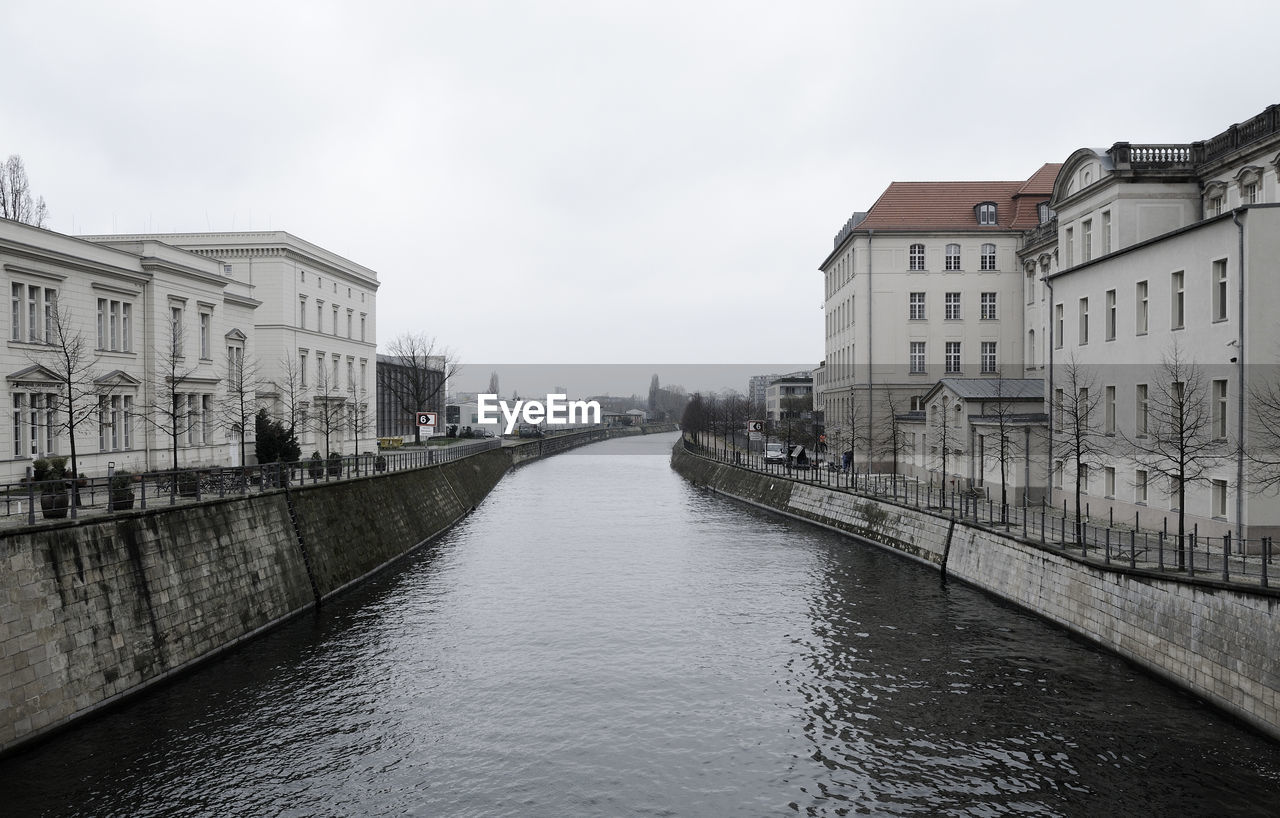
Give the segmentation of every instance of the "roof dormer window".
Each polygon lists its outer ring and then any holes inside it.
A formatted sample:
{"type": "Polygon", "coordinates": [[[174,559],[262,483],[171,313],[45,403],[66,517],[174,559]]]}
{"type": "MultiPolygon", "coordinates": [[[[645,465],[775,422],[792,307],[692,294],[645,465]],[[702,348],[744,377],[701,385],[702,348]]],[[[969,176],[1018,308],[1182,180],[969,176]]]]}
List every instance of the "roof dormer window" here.
{"type": "Polygon", "coordinates": [[[1037,204],[1038,218],[1038,223],[1042,225],[1047,224],[1056,217],[1055,211],[1051,208],[1047,202],[1042,202],[1037,204]]]}
{"type": "Polygon", "coordinates": [[[997,225],[997,207],[995,203],[991,202],[985,202],[975,206],[975,212],[979,225],[997,225]]]}

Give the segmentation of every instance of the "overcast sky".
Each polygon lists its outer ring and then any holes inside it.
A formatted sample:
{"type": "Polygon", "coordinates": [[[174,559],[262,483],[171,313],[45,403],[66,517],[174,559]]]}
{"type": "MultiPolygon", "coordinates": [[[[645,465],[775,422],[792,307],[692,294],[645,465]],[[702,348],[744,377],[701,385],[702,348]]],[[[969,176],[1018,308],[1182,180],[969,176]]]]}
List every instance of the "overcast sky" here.
{"type": "Polygon", "coordinates": [[[820,263],[849,214],[868,207],[892,180],[1019,179],[1079,148],[1123,140],[1185,142],[1208,137],[1280,100],[1272,39],[1280,14],[1271,3],[1035,3],[478,2],[18,3],[0,5],[8,70],[0,102],[0,155],[20,154],[60,233],[283,229],[378,271],[378,345],[405,331],[426,331],[470,362],[656,363],[815,363],[823,356],[820,263]]]}

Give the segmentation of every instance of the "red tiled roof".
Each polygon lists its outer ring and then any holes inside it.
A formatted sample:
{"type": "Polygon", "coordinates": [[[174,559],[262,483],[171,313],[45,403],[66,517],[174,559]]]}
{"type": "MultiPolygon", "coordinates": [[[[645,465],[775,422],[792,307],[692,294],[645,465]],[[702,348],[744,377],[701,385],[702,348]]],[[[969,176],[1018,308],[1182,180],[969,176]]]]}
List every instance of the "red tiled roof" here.
{"type": "Polygon", "coordinates": [[[923,230],[931,231],[1031,229],[1039,223],[1034,205],[1049,198],[1059,165],[1046,163],[1029,180],[1021,181],[944,182],[892,182],[868,212],[867,218],[858,225],[858,230],[874,229],[923,230]],[[974,206],[984,202],[994,202],[997,206],[997,225],[978,225],[974,206]]]}

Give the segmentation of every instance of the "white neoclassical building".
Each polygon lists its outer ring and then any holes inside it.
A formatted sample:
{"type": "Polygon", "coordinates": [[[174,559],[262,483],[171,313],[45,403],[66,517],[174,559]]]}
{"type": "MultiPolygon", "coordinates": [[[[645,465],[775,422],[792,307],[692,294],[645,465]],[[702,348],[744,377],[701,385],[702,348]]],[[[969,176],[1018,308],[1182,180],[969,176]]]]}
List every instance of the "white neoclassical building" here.
{"type": "Polygon", "coordinates": [[[260,383],[259,401],[280,418],[296,414],[304,456],[312,451],[352,453],[372,449],[376,443],[376,297],[379,284],[374,271],[284,231],[193,233],[86,237],[91,241],[123,246],[140,241],[162,242],[215,262],[220,273],[250,290],[259,303],[251,330],[255,340],[253,363],[260,383]]]}
{"type": "Polygon", "coordinates": [[[825,372],[821,400],[828,443],[854,452],[855,466],[871,460],[878,467],[887,464],[885,440],[889,414],[923,410],[923,398],[941,378],[1021,378],[1023,371],[1023,280],[1018,254],[1024,232],[1038,226],[1041,206],[1047,201],[1059,166],[1048,163],[1026,180],[989,182],[894,182],[866,213],[856,213],[835,237],[833,250],[821,264],[825,287],[825,372]]]}
{"type": "Polygon", "coordinates": [[[1266,489],[1252,457],[1275,445],[1263,425],[1263,408],[1254,397],[1274,386],[1280,347],[1274,308],[1280,299],[1280,108],[1275,106],[1205,141],[1177,144],[1114,144],[1110,149],[1078,149],[1062,164],[1049,205],[1052,211],[1022,250],[1028,331],[1036,331],[1036,366],[1043,367],[1052,426],[1049,461],[1056,503],[1075,494],[1076,472],[1071,418],[1074,405],[1089,409],[1090,456],[1082,459],[1081,488],[1092,513],[1139,520],[1145,527],[1173,523],[1181,509],[1201,534],[1258,537],[1280,533],[1280,506],[1275,491],[1266,489]],[[1168,411],[1180,407],[1195,429],[1173,430],[1168,411]],[[1195,444],[1191,458],[1167,455],[1174,439],[1195,444]],[[1169,364],[1176,357],[1184,369],[1175,376],[1169,364]],[[1185,510],[1180,508],[1179,483],[1185,483],[1185,510]]]}
{"type": "Polygon", "coordinates": [[[36,458],[71,454],[71,419],[75,419],[76,468],[87,474],[104,474],[108,463],[135,471],[169,468],[176,453],[178,465],[239,463],[239,433],[225,421],[229,363],[256,353],[254,325],[259,304],[251,286],[231,276],[217,262],[151,239],[138,239],[116,246],[84,240],[0,219],[0,262],[10,295],[3,355],[9,423],[4,426],[0,472],[6,481],[23,477],[36,458]],[[66,365],[70,349],[77,349],[72,366],[66,365]]]}

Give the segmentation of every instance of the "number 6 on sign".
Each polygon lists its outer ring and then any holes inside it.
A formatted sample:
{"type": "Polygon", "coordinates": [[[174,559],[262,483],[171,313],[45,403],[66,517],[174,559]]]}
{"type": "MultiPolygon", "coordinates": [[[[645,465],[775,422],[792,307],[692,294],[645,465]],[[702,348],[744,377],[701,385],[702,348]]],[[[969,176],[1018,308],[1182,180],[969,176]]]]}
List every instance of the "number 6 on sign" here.
{"type": "Polygon", "coordinates": [[[429,426],[434,427],[436,424],[437,414],[433,412],[416,412],[416,425],[421,426],[429,426]]]}

